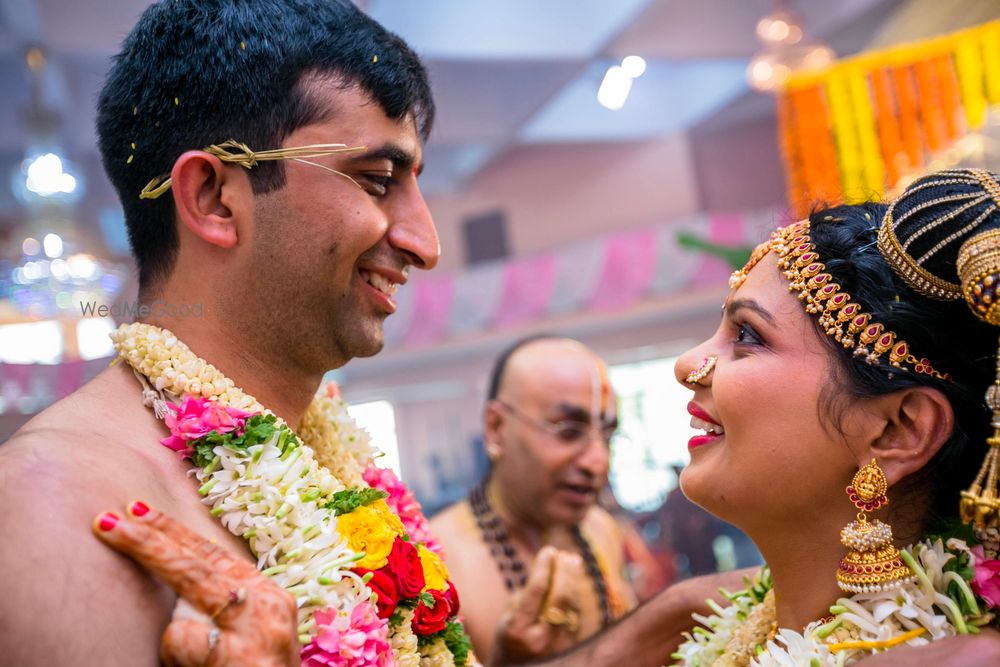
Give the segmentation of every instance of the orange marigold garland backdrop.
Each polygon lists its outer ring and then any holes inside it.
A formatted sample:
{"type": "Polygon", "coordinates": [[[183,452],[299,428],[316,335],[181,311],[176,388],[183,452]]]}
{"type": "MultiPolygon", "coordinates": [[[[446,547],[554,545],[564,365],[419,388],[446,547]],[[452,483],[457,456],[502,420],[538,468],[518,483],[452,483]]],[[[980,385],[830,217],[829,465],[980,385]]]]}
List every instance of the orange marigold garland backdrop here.
{"type": "Polygon", "coordinates": [[[983,126],[990,106],[1000,105],[1000,20],[942,37],[863,54],[843,60],[822,71],[793,77],[777,100],[779,139],[785,165],[789,203],[796,215],[805,216],[816,205],[858,201],[881,197],[904,179],[918,175],[928,162],[963,138],[967,132],[983,126]]]}

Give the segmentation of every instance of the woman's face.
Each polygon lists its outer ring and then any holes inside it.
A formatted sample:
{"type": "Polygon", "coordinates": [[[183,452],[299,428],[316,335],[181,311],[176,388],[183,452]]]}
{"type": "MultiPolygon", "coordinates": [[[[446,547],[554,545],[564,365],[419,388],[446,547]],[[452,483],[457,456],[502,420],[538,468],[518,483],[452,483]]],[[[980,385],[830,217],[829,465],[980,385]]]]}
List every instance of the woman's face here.
{"type": "Polygon", "coordinates": [[[778,269],[773,252],[762,259],[727,300],[719,328],[711,338],[682,355],[674,368],[678,381],[695,391],[689,408],[695,428],[712,428],[716,435],[697,436],[689,442],[691,461],[681,476],[681,488],[690,499],[715,514],[749,532],[756,527],[776,526],[775,521],[807,522],[823,512],[849,482],[857,467],[858,458],[869,445],[861,434],[872,432],[862,406],[853,406],[836,422],[827,419],[820,397],[829,380],[833,362],[830,348],[778,269]],[[686,384],[685,377],[710,355],[718,356],[714,370],[697,385],[686,384]]]}

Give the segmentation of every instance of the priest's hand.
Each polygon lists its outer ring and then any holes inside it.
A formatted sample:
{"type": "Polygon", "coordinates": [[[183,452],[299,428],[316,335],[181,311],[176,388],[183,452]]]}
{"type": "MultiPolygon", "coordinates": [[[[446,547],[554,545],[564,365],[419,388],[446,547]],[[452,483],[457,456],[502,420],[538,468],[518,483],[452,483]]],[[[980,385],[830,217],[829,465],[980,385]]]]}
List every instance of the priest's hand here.
{"type": "Polygon", "coordinates": [[[516,593],[500,621],[489,665],[516,665],[530,662],[565,650],[578,641],[580,613],[576,603],[578,582],[587,579],[582,559],[578,554],[562,552],[548,546],[539,551],[530,569],[525,587],[516,593]]]}
{"type": "Polygon", "coordinates": [[[167,627],[161,643],[161,660],[169,667],[212,667],[226,665],[239,665],[247,667],[286,667],[300,665],[296,603],[292,596],[257,571],[252,564],[233,555],[164,515],[140,503],[132,503],[123,519],[112,513],[105,513],[95,518],[92,531],[106,544],[130,557],[176,592],[181,598],[173,620],[167,627]]]}

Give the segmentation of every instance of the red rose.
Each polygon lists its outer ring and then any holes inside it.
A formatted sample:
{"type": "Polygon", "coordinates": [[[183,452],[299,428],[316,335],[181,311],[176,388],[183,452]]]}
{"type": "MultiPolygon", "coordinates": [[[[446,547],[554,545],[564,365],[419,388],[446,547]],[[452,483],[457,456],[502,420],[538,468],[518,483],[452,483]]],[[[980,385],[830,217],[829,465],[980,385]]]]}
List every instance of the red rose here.
{"type": "Polygon", "coordinates": [[[413,598],[418,596],[425,586],[425,579],[421,562],[417,550],[412,544],[397,537],[388,556],[388,563],[383,570],[387,570],[394,580],[400,596],[404,598],[413,598]]]}
{"type": "Polygon", "coordinates": [[[353,571],[362,576],[368,573],[372,575],[366,585],[377,595],[376,603],[378,616],[384,619],[389,618],[395,610],[399,600],[399,596],[396,585],[392,577],[382,570],[369,570],[362,568],[358,568],[353,571]]]}
{"type": "Polygon", "coordinates": [[[445,593],[445,597],[449,604],[450,614],[452,616],[457,615],[460,608],[460,603],[457,589],[453,583],[449,581],[447,590],[445,593]]]}
{"type": "Polygon", "coordinates": [[[416,607],[411,627],[416,635],[430,635],[444,630],[450,614],[450,606],[447,599],[440,591],[431,589],[427,592],[433,597],[433,607],[427,606],[422,599],[416,607]]]}

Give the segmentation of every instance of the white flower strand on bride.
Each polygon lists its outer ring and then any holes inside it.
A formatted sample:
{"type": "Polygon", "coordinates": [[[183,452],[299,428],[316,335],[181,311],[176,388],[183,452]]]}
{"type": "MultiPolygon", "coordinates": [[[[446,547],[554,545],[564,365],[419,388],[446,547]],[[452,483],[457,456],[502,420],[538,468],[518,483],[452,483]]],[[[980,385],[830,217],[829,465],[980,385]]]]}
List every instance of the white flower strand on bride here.
{"type": "Polygon", "coordinates": [[[902,644],[919,646],[944,637],[978,632],[978,628],[994,621],[995,614],[984,610],[966,580],[958,570],[957,564],[968,574],[975,570],[978,558],[963,540],[949,539],[946,544],[939,539],[924,541],[900,553],[917,576],[916,581],[896,589],[841,598],[831,609],[834,620],[813,622],[800,633],[783,627],[764,642],[760,638],[774,622],[773,609],[769,618],[758,613],[765,605],[772,584],[767,569],[744,591],[726,595],[733,603],[725,608],[711,602],[714,614],[694,618],[705,627],[696,627],[672,657],[678,665],[697,667],[750,666],[754,667],[841,666],[850,664],[878,650],[902,644]]]}

